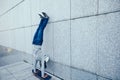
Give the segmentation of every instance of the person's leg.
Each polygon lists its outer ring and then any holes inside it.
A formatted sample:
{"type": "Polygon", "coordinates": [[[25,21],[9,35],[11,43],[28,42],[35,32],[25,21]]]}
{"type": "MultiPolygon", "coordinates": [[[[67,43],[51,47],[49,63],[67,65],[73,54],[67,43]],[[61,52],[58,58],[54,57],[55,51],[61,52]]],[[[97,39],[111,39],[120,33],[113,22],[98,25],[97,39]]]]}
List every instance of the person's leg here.
{"type": "Polygon", "coordinates": [[[40,45],[42,45],[43,41],[44,30],[48,22],[48,18],[44,18],[43,24],[41,26],[39,30],[39,35],[40,33],[39,37],[40,41],[40,45]]]}
{"type": "Polygon", "coordinates": [[[33,44],[38,45],[42,45],[43,41],[43,33],[46,26],[48,22],[48,18],[42,18],[42,19],[36,32],[33,39],[33,44]]]}
{"type": "Polygon", "coordinates": [[[44,22],[40,25],[40,29],[44,30],[48,22],[49,18],[50,17],[45,18],[44,16],[43,21],[44,22]]]}
{"type": "Polygon", "coordinates": [[[43,33],[46,26],[48,22],[49,18],[47,14],[43,12],[44,18],[42,15],[42,18],[40,22],[39,26],[34,36],[33,40],[33,44],[38,45],[42,45],[43,41],[43,33]]]}
{"type": "Polygon", "coordinates": [[[35,45],[39,45],[38,44],[40,40],[39,39],[39,32],[40,28],[42,25],[44,21],[44,17],[42,18],[41,19],[39,25],[35,33],[33,38],[33,42],[31,42],[35,45]]]}

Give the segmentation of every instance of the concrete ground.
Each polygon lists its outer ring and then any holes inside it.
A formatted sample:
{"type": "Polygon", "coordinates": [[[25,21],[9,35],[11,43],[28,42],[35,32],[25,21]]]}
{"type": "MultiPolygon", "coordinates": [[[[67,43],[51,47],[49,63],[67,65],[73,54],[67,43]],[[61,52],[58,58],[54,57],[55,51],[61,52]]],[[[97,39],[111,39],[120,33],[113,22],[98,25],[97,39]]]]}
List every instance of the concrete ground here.
{"type": "MultiPolygon", "coordinates": [[[[0,46],[0,80],[41,80],[37,78],[32,74],[32,67],[33,69],[32,64],[30,64],[26,62],[23,61],[22,55],[26,56],[26,55],[19,51],[15,50],[8,51],[7,48],[3,47],[0,46]]],[[[52,76],[52,79],[50,80],[62,80],[56,77],[51,74],[48,74],[52,76]]]]}
{"type": "MultiPolygon", "coordinates": [[[[0,80],[41,80],[37,78],[33,75],[31,69],[32,71],[32,65],[24,62],[18,62],[11,64],[0,67],[0,80]]],[[[60,80],[60,79],[52,75],[51,74],[52,78],[51,80],[60,80]]]]}

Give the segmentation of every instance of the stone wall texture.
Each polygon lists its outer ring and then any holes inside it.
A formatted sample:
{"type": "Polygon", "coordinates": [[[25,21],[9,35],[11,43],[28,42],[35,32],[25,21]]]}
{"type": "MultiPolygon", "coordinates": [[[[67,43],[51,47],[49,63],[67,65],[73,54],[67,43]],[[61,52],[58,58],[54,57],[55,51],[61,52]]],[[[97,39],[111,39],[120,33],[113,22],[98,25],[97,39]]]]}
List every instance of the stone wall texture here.
{"type": "Polygon", "coordinates": [[[44,32],[43,54],[44,53],[51,57],[50,58],[47,71],[65,80],[120,80],[120,0],[1,0],[0,3],[0,45],[20,51],[24,52],[26,56],[21,56],[29,62],[32,63],[32,49],[33,51],[32,42],[33,36],[37,28],[40,21],[40,18],[38,14],[42,12],[46,12],[50,17],[49,23],[48,24],[44,32]]]}

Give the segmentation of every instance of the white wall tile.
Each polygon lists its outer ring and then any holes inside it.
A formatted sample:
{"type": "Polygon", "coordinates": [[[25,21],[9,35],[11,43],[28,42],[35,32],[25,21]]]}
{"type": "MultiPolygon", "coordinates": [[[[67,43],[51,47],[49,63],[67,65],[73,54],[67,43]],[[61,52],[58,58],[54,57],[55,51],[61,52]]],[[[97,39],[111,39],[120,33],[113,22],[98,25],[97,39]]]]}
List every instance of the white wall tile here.
{"type": "Polygon", "coordinates": [[[4,13],[6,11],[5,6],[6,8],[6,0],[2,0],[0,4],[1,6],[0,11],[0,15],[4,13]]]}
{"type": "Polygon", "coordinates": [[[6,41],[6,45],[4,46],[9,47],[11,47],[10,40],[10,31],[5,31],[6,33],[7,40],[4,41],[6,41]]]}
{"type": "Polygon", "coordinates": [[[9,18],[9,14],[6,14],[0,18],[0,30],[4,30],[9,29],[9,24],[8,26],[9,22],[7,21],[9,18]]]}
{"type": "Polygon", "coordinates": [[[97,0],[71,0],[71,17],[73,18],[85,16],[98,14],[97,13],[97,0]]]}
{"type": "MultiPolygon", "coordinates": [[[[44,32],[43,47],[43,53],[47,54],[50,58],[52,60],[56,62],[78,68],[88,70],[86,71],[94,72],[105,77],[112,78],[115,80],[119,80],[120,78],[119,76],[120,72],[120,52],[119,48],[120,38],[119,39],[120,33],[120,26],[119,28],[120,22],[120,13],[118,12],[119,13],[114,13],[110,14],[92,17],[89,17],[77,19],[71,21],[71,32],[70,29],[70,21],[65,21],[53,23],[49,23],[46,28],[44,32]],[[70,33],[71,35],[71,55],[70,52],[70,33]],[[72,64],[71,66],[70,64],[70,60],[72,64]]],[[[32,43],[33,37],[38,27],[39,21],[40,23],[40,18],[38,14],[42,12],[46,12],[50,17],[50,22],[58,21],[59,20],[70,19],[70,5],[71,5],[71,16],[73,18],[86,16],[93,15],[97,14],[97,6],[98,2],[96,1],[99,1],[99,13],[103,13],[115,11],[120,10],[120,1],[118,0],[71,0],[71,4],[70,3],[70,0],[35,0],[37,1],[31,0],[25,0],[9,12],[0,18],[0,30],[6,30],[6,29],[9,31],[0,32],[0,45],[6,46],[9,47],[32,54],[32,43]],[[30,24],[35,25],[35,26],[24,28],[20,28],[25,26],[32,25],[30,24]],[[19,28],[17,29],[13,30],[9,30],[11,28],[19,28]]],[[[59,64],[50,62],[49,65],[50,69],[47,69],[50,71],[66,79],[70,78],[70,74],[71,70],[70,69],[59,64]],[[62,73],[64,73],[65,74],[60,74],[61,70],[57,70],[62,66],[62,70],[68,69],[62,73]]],[[[1,14],[5,11],[13,6],[23,0],[11,0],[13,1],[6,0],[2,0],[0,4],[0,14],[1,14]]],[[[79,80],[79,75],[75,75],[77,74],[76,70],[72,70],[72,77],[73,79],[77,79],[79,80]]],[[[26,55],[23,59],[26,59],[30,61],[32,56],[30,54],[28,58],[26,55]]],[[[106,80],[108,79],[98,77],[98,80],[106,80]]],[[[95,75],[89,77],[92,78],[96,79],[95,75]]],[[[90,76],[85,73],[83,76],[90,76]]],[[[80,74],[82,73],[78,71],[80,74]]]]}
{"type": "Polygon", "coordinates": [[[32,21],[31,19],[32,23],[31,21],[32,25],[36,24],[40,24],[39,23],[40,18],[38,14],[40,13],[40,0],[35,0],[37,1],[31,0],[30,1],[30,3],[31,7],[30,5],[31,9],[31,17],[32,21]]]}
{"type": "MultiPolygon", "coordinates": [[[[21,19],[22,17],[21,21],[23,24],[23,26],[27,26],[31,25],[31,18],[30,7],[31,9],[30,4],[30,0],[26,0],[22,3],[21,3],[20,7],[21,6],[20,14],[21,12],[21,19]],[[23,14],[23,15],[22,16],[22,14],[23,14]]],[[[22,27],[22,26],[21,25],[21,27],[22,27]]]]}
{"type": "MultiPolygon", "coordinates": [[[[0,31],[0,38],[2,38],[2,33],[0,31]]],[[[2,43],[1,44],[2,40],[0,39],[0,46],[2,43]]]]}
{"type": "MultiPolygon", "coordinates": [[[[25,26],[31,25],[30,9],[30,4],[29,0],[26,0],[24,1],[12,9],[7,13],[0,18],[0,25],[2,26],[1,30],[4,30],[12,28],[17,28],[25,26]]],[[[10,3],[12,4],[11,1],[10,3]]],[[[15,2],[14,0],[13,2],[15,2]]]]}
{"type": "MultiPolygon", "coordinates": [[[[23,15],[21,5],[23,4],[21,4],[19,5],[12,10],[12,13],[15,15],[12,15],[13,19],[13,26],[10,27],[12,28],[18,28],[23,27],[23,22],[22,18],[23,20],[23,15]]],[[[8,20],[7,19],[7,21],[8,21],[8,20]]]]}
{"type": "Polygon", "coordinates": [[[7,4],[8,3],[7,7],[10,8],[23,1],[24,0],[6,0],[7,4]]]}
{"type": "MultiPolygon", "coordinates": [[[[31,29],[32,33],[31,31],[31,38],[32,42],[31,43],[33,42],[33,39],[36,31],[38,27],[39,26],[32,26],[31,29]]],[[[32,51],[34,49],[34,45],[32,43],[32,51]]]]}
{"type": "Polygon", "coordinates": [[[120,0],[99,0],[99,13],[103,13],[115,11],[120,10],[120,0]]]}
{"type": "Polygon", "coordinates": [[[70,65],[70,21],[64,21],[62,22],[54,23],[54,58],[56,62],[58,62],[68,65],[70,65]]]}
{"type": "Polygon", "coordinates": [[[16,9],[15,7],[11,12],[9,12],[10,17],[9,18],[7,21],[9,20],[11,22],[8,22],[12,25],[10,25],[10,29],[16,28],[17,22],[16,24],[17,20],[19,22],[16,18],[17,18],[17,14],[16,9]]]}
{"type": "Polygon", "coordinates": [[[97,60],[96,56],[97,58],[96,49],[96,17],[88,17],[90,18],[85,18],[73,20],[71,22],[71,48],[72,46],[71,51],[71,55],[72,59],[71,57],[72,61],[71,59],[72,66],[76,67],[80,69],[84,69],[92,72],[96,72],[96,58],[97,60]]]}
{"type": "Polygon", "coordinates": [[[119,13],[115,13],[106,15],[103,15],[98,17],[97,26],[98,38],[97,42],[98,46],[98,61],[99,59],[98,64],[99,71],[98,69],[98,74],[117,80],[116,78],[119,78],[120,79],[118,75],[119,74],[120,74],[119,68],[120,69],[118,66],[120,65],[119,61],[120,62],[119,56],[120,58],[120,48],[119,50],[120,44],[119,46],[120,42],[120,22],[119,24],[120,20],[120,11],[119,13]]]}
{"type": "Polygon", "coordinates": [[[6,42],[4,44],[4,46],[8,47],[9,43],[9,34],[8,36],[9,32],[7,31],[5,31],[4,34],[4,41],[2,42],[6,42]]]}
{"type": "Polygon", "coordinates": [[[15,8],[15,14],[17,15],[14,16],[16,21],[15,22],[16,26],[15,24],[15,28],[23,27],[24,25],[24,19],[23,21],[24,17],[23,14],[24,16],[24,10],[23,12],[24,8],[23,6],[22,8],[23,4],[23,3],[19,5],[15,8]]]}
{"type": "Polygon", "coordinates": [[[9,43],[9,31],[3,31],[5,32],[1,32],[1,45],[8,47],[9,43]]]}
{"type": "Polygon", "coordinates": [[[40,11],[42,12],[46,12],[50,17],[50,21],[54,21],[66,19],[70,19],[70,0],[51,0],[53,1],[49,0],[40,0],[40,11]]]}
{"type": "Polygon", "coordinates": [[[0,16],[2,14],[17,4],[21,1],[23,0],[1,0],[0,6],[1,4],[0,12],[0,16]]]}
{"type": "MultiPolygon", "coordinates": [[[[10,46],[15,44],[11,44],[11,41],[14,41],[10,39],[12,38],[11,35],[11,31],[3,31],[5,32],[0,32],[0,45],[1,45],[8,47],[12,47],[10,46]]],[[[14,35],[13,33],[12,35],[14,35]]]]}
{"type": "Polygon", "coordinates": [[[8,30],[12,28],[14,25],[15,24],[13,20],[13,15],[14,15],[12,11],[7,13],[9,14],[8,15],[10,16],[5,16],[4,14],[6,21],[5,19],[6,23],[3,24],[7,24],[5,25],[9,27],[5,28],[8,30]]]}
{"type": "Polygon", "coordinates": [[[31,27],[32,31],[31,36],[32,38],[32,42],[36,31],[38,27],[39,26],[33,26],[31,27]]]}
{"type": "Polygon", "coordinates": [[[54,63],[53,68],[54,74],[61,78],[65,80],[70,80],[71,76],[70,71],[71,73],[71,71],[70,67],[63,65],[62,65],[58,63],[54,63]]]}
{"type": "Polygon", "coordinates": [[[15,30],[10,30],[9,33],[10,46],[10,48],[16,49],[16,43],[15,34],[15,30]]]}
{"type": "Polygon", "coordinates": [[[4,32],[0,32],[1,36],[1,40],[0,38],[1,41],[1,45],[4,40],[4,35],[5,37],[4,32]]]}
{"type": "Polygon", "coordinates": [[[24,28],[20,29],[16,29],[15,31],[15,35],[16,45],[16,49],[21,51],[25,51],[26,50],[25,41],[25,37],[24,28]]]}
{"type": "Polygon", "coordinates": [[[5,16],[7,22],[10,23],[8,24],[10,26],[10,28],[19,28],[19,27],[24,27],[25,26],[31,25],[31,18],[30,18],[30,3],[29,0],[26,0],[14,8],[14,9],[11,10],[8,14],[9,15],[9,18],[7,16],[5,16]],[[9,21],[10,21],[10,22],[9,21]],[[10,24],[10,25],[9,24],[10,24]]]}
{"type": "Polygon", "coordinates": [[[44,31],[43,40],[43,53],[44,53],[50,57],[50,60],[54,60],[53,57],[53,27],[54,29],[53,25],[54,27],[53,23],[49,24],[48,24],[45,29],[44,31]]]}
{"type": "Polygon", "coordinates": [[[25,44],[26,48],[25,52],[31,54],[32,54],[32,35],[31,37],[32,33],[31,27],[27,27],[29,28],[25,28],[25,44]]]}

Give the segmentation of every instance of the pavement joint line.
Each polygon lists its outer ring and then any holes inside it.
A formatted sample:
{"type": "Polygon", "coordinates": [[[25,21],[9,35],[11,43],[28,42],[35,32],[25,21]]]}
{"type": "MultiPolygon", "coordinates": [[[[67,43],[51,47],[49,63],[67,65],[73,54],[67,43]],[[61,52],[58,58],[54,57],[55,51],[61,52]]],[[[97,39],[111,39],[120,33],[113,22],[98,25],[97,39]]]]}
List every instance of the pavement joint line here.
{"type": "MultiPolygon", "coordinates": [[[[45,71],[46,73],[50,74],[50,75],[60,79],[63,80],[65,80],[49,72],[45,71]]],[[[5,69],[17,80],[17,77],[14,76],[15,71],[14,73],[10,72],[7,68],[3,68],[5,69]]],[[[31,75],[33,74],[30,75],[23,79],[25,80],[29,77],[33,76],[31,75]]],[[[23,70],[23,71],[29,68],[30,68],[32,67],[28,67],[24,69],[23,70]]],[[[12,66],[11,65],[11,67],[12,67],[12,66]]],[[[32,72],[31,71],[31,73],[32,73],[32,72]]]]}
{"type": "Polygon", "coordinates": [[[78,68],[71,66],[60,63],[54,61],[54,63],[60,64],[61,65],[66,66],[70,68],[74,69],[88,73],[94,75],[99,76],[106,79],[113,80],[107,77],[101,76],[103,75],[98,75],[98,74],[90,71],[86,71],[88,70],[78,68]]]}
{"type": "MultiPolygon", "coordinates": [[[[56,75],[51,73],[47,71],[44,71],[47,73],[53,76],[62,80],[65,80],[61,78],[56,75]]],[[[26,63],[29,64],[29,63],[30,62],[26,63]]],[[[31,63],[30,65],[32,65],[31,63]]]]}
{"type": "Polygon", "coordinates": [[[14,75],[15,74],[11,73],[6,67],[6,69],[14,78],[14,79],[18,80],[17,79],[14,75]]]}
{"type": "Polygon", "coordinates": [[[47,73],[53,76],[62,80],[65,80],[60,77],[47,71],[44,71],[47,73]]]}
{"type": "Polygon", "coordinates": [[[8,64],[10,65],[1,66],[5,68],[15,66],[19,64],[14,64],[13,62],[13,65],[8,64]]]}
{"type": "MultiPolygon", "coordinates": [[[[55,77],[61,80],[65,80],[61,78],[47,71],[44,71],[49,74],[50,74],[50,75],[55,77]]],[[[25,80],[30,77],[35,75],[32,74],[30,75],[29,76],[25,78],[25,80]]],[[[32,73],[32,72],[31,71],[31,73],[32,73]]]]}
{"type": "MultiPolygon", "coordinates": [[[[9,70],[6,68],[6,70],[13,76],[14,76],[14,77],[17,80],[17,77],[15,77],[14,73],[16,73],[16,72],[14,72],[13,73],[9,71],[9,70]]],[[[26,68],[21,71],[23,71],[26,70],[26,68]]],[[[31,76],[28,76],[27,78],[24,79],[26,79],[31,76]]],[[[28,67],[27,69],[31,67],[28,67]]],[[[18,72],[17,73],[18,73],[18,72]]],[[[32,75],[31,75],[32,76],[32,75]]]]}
{"type": "MultiPolygon", "coordinates": [[[[32,68],[30,67],[25,68],[21,70],[23,71],[29,69],[27,68],[32,68]]],[[[13,73],[15,73],[14,71],[13,73]]],[[[17,73],[18,73],[18,72],[17,71],[17,73]]]]}
{"type": "MultiPolygon", "coordinates": [[[[17,80],[17,79],[14,75],[15,72],[13,73],[8,70],[10,69],[7,69],[7,67],[2,68],[5,69],[17,80]]],[[[47,71],[44,71],[47,73],[52,75],[53,76],[62,80],[65,80],[57,76],[56,75],[51,73],[47,71]]],[[[104,77],[104,76],[99,75],[95,73],[92,73],[98,77],[101,77],[109,80],[113,80],[112,79],[104,77]]],[[[32,67],[27,67],[23,69],[22,70],[22,71],[26,70],[32,67]]],[[[82,69],[78,69],[85,72],[86,72],[86,71],[82,69]]],[[[33,75],[29,75],[29,76],[24,79],[26,79],[31,76],[33,75]]],[[[72,67],[70,68],[76,69],[78,68],[72,67]]],[[[30,64],[28,63],[27,63],[25,64],[30,64]]],[[[88,70],[87,72],[89,73],[88,70]]],[[[12,67],[11,65],[10,67],[12,67]]],[[[20,62],[20,64],[21,64],[21,63],[20,62]]],[[[17,65],[17,64],[16,63],[16,65],[17,65]]]]}
{"type": "Polygon", "coordinates": [[[23,80],[25,80],[30,77],[35,75],[32,74],[28,76],[23,80]]]}
{"type": "Polygon", "coordinates": [[[98,77],[101,77],[109,80],[113,80],[112,79],[102,76],[97,74],[98,77]]]}
{"type": "MultiPolygon", "coordinates": [[[[16,64],[9,67],[15,66],[19,66],[21,64],[16,64]]],[[[8,65],[4,66],[6,70],[7,69],[9,72],[9,68],[8,70],[7,66],[8,65]]],[[[25,69],[30,68],[32,67],[27,67],[22,70],[27,70],[25,69]]]]}
{"type": "Polygon", "coordinates": [[[107,77],[105,77],[96,73],[88,71],[84,69],[80,69],[75,67],[70,66],[71,68],[81,71],[94,75],[99,76],[106,79],[113,80],[107,77]]]}
{"type": "Polygon", "coordinates": [[[23,64],[18,62],[16,63],[18,64],[14,63],[11,65],[7,65],[3,67],[8,67],[17,66],[21,64],[23,64]]]}
{"type": "MultiPolygon", "coordinates": [[[[54,61],[54,63],[60,64],[61,65],[66,66],[70,68],[71,68],[81,71],[94,75],[99,76],[106,79],[112,80],[112,79],[99,75],[96,73],[88,71],[84,69],[81,69],[71,66],[60,63],[54,61]]],[[[62,79],[60,80],[65,80],[57,76],[53,73],[53,74],[47,71],[46,72],[51,74],[56,77],[62,79]]],[[[29,64],[29,63],[28,62],[28,64],[29,64]]]]}

